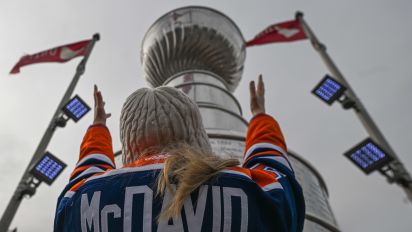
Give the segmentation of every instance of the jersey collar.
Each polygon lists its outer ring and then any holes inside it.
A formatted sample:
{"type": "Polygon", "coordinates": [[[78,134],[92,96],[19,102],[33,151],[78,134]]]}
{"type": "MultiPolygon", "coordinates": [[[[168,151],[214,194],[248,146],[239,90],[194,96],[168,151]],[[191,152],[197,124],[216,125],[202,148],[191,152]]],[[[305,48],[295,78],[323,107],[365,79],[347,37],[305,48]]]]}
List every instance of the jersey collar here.
{"type": "Polygon", "coordinates": [[[140,158],[129,164],[124,166],[125,167],[140,167],[148,165],[156,164],[160,164],[165,162],[166,158],[170,156],[169,154],[153,154],[155,155],[151,155],[140,158]]]}

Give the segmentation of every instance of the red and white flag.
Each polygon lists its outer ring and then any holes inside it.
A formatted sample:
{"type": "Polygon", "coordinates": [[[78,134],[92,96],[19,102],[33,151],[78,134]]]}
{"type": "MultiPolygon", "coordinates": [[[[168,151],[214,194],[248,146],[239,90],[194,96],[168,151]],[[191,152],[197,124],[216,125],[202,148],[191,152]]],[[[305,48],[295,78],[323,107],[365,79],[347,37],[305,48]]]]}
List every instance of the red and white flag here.
{"type": "Polygon", "coordinates": [[[301,25],[298,20],[294,20],[271,25],[261,32],[251,40],[246,43],[246,46],[251,46],[264,44],[278,42],[285,42],[299,40],[306,39],[307,37],[301,25]]]}
{"type": "Polygon", "coordinates": [[[20,58],[18,62],[13,68],[9,74],[15,74],[20,72],[20,67],[24,66],[37,63],[48,62],[59,62],[61,63],[66,62],[76,57],[81,56],[85,56],[88,45],[93,41],[91,39],[82,41],[57,47],[31,55],[26,55],[20,58]]]}

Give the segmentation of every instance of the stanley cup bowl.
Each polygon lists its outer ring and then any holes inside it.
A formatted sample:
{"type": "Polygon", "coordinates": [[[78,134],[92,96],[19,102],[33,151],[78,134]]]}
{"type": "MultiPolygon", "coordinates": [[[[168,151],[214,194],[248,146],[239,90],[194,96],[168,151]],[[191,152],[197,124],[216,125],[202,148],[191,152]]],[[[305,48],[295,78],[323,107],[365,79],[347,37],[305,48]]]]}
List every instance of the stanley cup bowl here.
{"type": "Polygon", "coordinates": [[[152,87],[156,87],[164,84],[167,79],[179,73],[198,70],[210,72],[220,77],[224,80],[229,91],[233,92],[236,88],[241,78],[246,53],[245,48],[245,41],[237,25],[229,18],[216,10],[204,7],[194,6],[190,6],[173,10],[160,17],[149,29],[144,38],[142,43],[141,54],[141,60],[144,70],[145,78],[152,87]]]}

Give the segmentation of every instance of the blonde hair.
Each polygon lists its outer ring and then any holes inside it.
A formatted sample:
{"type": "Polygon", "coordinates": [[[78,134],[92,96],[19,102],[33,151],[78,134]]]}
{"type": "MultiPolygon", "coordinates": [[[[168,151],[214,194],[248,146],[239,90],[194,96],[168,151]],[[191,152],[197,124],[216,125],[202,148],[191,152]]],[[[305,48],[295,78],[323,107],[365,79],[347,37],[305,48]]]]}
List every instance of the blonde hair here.
{"type": "Polygon", "coordinates": [[[239,161],[236,159],[227,159],[221,158],[211,153],[206,153],[194,149],[188,145],[183,145],[170,149],[166,153],[169,155],[164,164],[164,168],[158,176],[157,185],[157,193],[164,196],[166,190],[174,193],[169,205],[161,212],[159,219],[167,219],[174,218],[180,215],[184,201],[190,194],[204,183],[217,175],[219,171],[229,167],[233,167],[239,165],[239,161]],[[176,189],[174,189],[172,184],[176,184],[176,189]]]}

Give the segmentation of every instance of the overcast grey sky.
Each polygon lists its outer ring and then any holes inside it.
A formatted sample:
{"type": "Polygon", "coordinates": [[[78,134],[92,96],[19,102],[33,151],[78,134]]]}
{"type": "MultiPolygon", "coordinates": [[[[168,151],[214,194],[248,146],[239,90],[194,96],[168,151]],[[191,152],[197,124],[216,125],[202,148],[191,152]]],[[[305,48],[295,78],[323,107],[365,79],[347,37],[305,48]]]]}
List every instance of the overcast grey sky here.
{"type": "MultiPolygon", "coordinates": [[[[329,52],[407,168],[412,171],[412,157],[408,148],[412,140],[411,108],[412,62],[411,42],[412,2],[405,0],[296,1],[138,1],[73,0],[69,1],[4,1],[0,2],[0,132],[0,213],[1,215],[73,75],[80,58],[65,64],[42,64],[24,67],[19,75],[9,76],[8,72],[23,54],[36,52],[56,46],[89,38],[96,32],[101,33],[101,40],[97,43],[89,61],[85,74],[80,81],[75,92],[92,105],[92,89],[94,82],[101,88],[107,103],[105,108],[113,114],[107,125],[112,131],[115,149],[119,149],[118,122],[121,106],[127,96],[136,89],[147,85],[142,77],[139,52],[142,39],[149,26],[159,17],[172,9],[189,5],[200,5],[212,7],[224,13],[236,22],[247,40],[270,24],[292,19],[296,10],[303,10],[307,21],[322,42],[326,44],[329,52]]],[[[406,232],[412,229],[412,205],[407,203],[404,193],[396,185],[389,185],[383,177],[376,173],[366,176],[349,162],[342,154],[357,143],[368,136],[353,112],[344,110],[337,104],[329,107],[309,93],[327,71],[320,58],[308,41],[301,41],[248,48],[243,78],[235,93],[242,105],[246,119],[250,118],[248,104],[247,83],[261,72],[267,83],[267,111],[276,117],[282,126],[289,148],[300,154],[314,165],[324,178],[329,189],[331,206],[342,231],[395,231],[406,232]]],[[[13,223],[21,231],[51,231],[57,197],[65,185],[77,159],[79,147],[83,134],[92,120],[92,112],[77,124],[70,121],[66,127],[57,131],[48,149],[69,165],[52,187],[42,184],[33,198],[23,201],[13,223]]]]}

